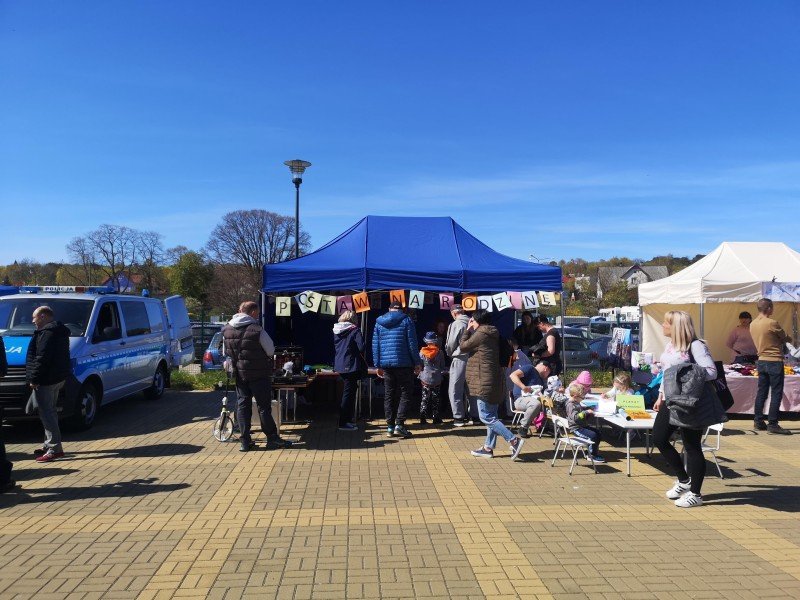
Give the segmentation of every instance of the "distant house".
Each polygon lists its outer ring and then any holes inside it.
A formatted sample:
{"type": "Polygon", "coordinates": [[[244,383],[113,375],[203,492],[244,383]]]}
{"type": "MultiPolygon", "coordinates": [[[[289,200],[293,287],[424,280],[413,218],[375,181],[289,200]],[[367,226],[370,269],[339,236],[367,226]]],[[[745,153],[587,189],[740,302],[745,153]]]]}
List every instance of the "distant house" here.
{"type": "MultiPolygon", "coordinates": [[[[116,278],[119,283],[119,293],[133,293],[137,292],[141,285],[143,279],[141,275],[130,275],[126,273],[119,273],[116,278]]],[[[112,287],[116,289],[117,287],[112,278],[108,277],[99,285],[112,287]]]]}
{"type": "Polygon", "coordinates": [[[602,267],[598,268],[596,287],[597,293],[597,299],[602,298],[604,293],[620,281],[625,281],[629,289],[637,287],[639,284],[666,278],[669,274],[666,266],[643,266],[638,264],[634,264],[626,267],[602,267]]]}

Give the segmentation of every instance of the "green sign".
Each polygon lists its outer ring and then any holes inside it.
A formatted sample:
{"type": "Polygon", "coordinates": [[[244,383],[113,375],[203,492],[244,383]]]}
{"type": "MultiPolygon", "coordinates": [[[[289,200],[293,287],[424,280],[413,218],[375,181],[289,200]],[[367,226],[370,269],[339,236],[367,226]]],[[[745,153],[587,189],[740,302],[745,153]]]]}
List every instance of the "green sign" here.
{"type": "Polygon", "coordinates": [[[626,411],[645,411],[644,396],[638,395],[618,394],[616,398],[617,409],[621,408],[626,411]]]}

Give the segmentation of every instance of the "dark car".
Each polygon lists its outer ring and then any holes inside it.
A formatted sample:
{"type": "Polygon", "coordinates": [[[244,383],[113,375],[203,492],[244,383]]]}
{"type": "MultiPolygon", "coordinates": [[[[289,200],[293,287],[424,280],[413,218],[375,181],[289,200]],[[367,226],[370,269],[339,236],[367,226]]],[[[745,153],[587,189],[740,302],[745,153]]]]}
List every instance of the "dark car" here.
{"type": "Polygon", "coordinates": [[[598,367],[598,361],[594,358],[587,339],[580,337],[568,334],[563,337],[565,359],[566,361],[565,368],[570,369],[592,369],[598,367]]]}
{"type": "Polygon", "coordinates": [[[609,368],[608,361],[608,345],[611,339],[611,336],[602,336],[594,339],[589,342],[589,347],[592,353],[593,358],[599,363],[600,368],[605,369],[609,368]]]}

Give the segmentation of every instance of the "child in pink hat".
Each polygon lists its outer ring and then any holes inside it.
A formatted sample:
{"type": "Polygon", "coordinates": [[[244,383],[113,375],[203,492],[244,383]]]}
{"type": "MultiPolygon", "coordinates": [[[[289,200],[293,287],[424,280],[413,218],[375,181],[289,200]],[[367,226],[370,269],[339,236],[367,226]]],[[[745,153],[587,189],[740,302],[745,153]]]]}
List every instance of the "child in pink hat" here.
{"type": "Polygon", "coordinates": [[[580,372],[577,378],[569,385],[577,384],[582,386],[584,390],[584,395],[591,392],[591,386],[593,382],[592,376],[590,372],[586,370],[580,372]]]}

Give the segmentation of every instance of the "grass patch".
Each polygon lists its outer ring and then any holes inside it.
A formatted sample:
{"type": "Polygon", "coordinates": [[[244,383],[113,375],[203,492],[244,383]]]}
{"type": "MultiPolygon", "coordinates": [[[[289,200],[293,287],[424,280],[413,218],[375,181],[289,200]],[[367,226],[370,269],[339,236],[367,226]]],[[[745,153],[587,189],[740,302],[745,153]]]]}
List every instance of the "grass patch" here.
{"type": "Polygon", "coordinates": [[[170,388],[176,390],[201,390],[206,391],[216,389],[219,382],[225,382],[226,377],[224,371],[207,371],[197,374],[193,374],[186,371],[179,370],[171,372],[170,381],[170,388]]]}
{"type": "MultiPolygon", "coordinates": [[[[610,369],[606,370],[596,369],[588,369],[592,376],[593,383],[592,387],[595,388],[612,387],[613,383],[612,371],[610,369]]],[[[566,369],[563,379],[565,386],[576,379],[578,375],[582,370],[580,369],[566,369]]]]}

